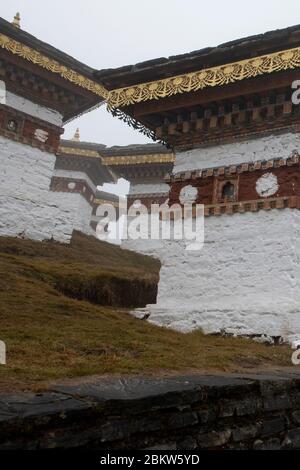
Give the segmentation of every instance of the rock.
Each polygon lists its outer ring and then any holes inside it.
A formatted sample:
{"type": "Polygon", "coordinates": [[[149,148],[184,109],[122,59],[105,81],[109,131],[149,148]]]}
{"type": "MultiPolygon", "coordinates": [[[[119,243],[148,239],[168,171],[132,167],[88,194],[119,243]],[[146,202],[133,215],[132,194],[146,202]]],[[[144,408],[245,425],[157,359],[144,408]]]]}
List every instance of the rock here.
{"type": "Polygon", "coordinates": [[[189,436],[187,436],[184,440],[177,444],[177,449],[180,450],[193,450],[197,449],[197,442],[193,437],[189,436]]]}
{"type": "Polygon", "coordinates": [[[168,428],[171,429],[176,429],[194,425],[198,423],[198,416],[196,412],[180,412],[168,419],[168,428]]]}
{"type": "Polygon", "coordinates": [[[300,428],[296,428],[288,432],[284,441],[282,444],[282,448],[285,449],[290,449],[288,448],[295,449],[300,449],[300,428]]]}
{"type": "Polygon", "coordinates": [[[285,429],[285,419],[283,416],[281,416],[263,422],[262,425],[260,433],[261,436],[264,437],[270,436],[284,431],[285,429]]]}
{"type": "Polygon", "coordinates": [[[220,447],[224,445],[230,440],[231,436],[231,430],[227,429],[228,430],[220,431],[213,431],[209,433],[205,434],[199,434],[198,437],[198,444],[200,448],[205,448],[220,447]]]}
{"type": "Polygon", "coordinates": [[[166,443],[158,445],[156,445],[142,450],[164,451],[169,450],[177,450],[177,446],[175,442],[166,442],[166,443]]]}
{"type": "Polygon", "coordinates": [[[216,410],[211,406],[210,408],[205,409],[198,411],[198,415],[199,421],[201,424],[206,424],[212,422],[216,420],[217,416],[216,410]]]}
{"type": "Polygon", "coordinates": [[[281,448],[280,440],[278,438],[274,438],[264,442],[260,440],[255,441],[253,447],[254,450],[280,450],[281,448]]]}
{"type": "Polygon", "coordinates": [[[244,441],[254,438],[258,434],[260,426],[259,424],[252,424],[254,425],[250,425],[233,429],[232,433],[233,441],[236,442],[244,441]]]}
{"type": "Polygon", "coordinates": [[[300,424],[300,410],[297,410],[293,412],[292,415],[293,420],[296,424],[300,424]]]}

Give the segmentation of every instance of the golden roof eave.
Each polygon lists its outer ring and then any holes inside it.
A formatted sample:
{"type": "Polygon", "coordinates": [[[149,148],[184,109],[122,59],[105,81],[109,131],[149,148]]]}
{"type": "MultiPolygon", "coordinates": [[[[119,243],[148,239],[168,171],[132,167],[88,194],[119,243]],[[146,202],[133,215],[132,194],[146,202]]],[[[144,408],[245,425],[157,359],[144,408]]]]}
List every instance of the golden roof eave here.
{"type": "Polygon", "coordinates": [[[70,155],[82,157],[87,157],[98,158],[102,160],[100,155],[98,151],[89,149],[85,149],[72,147],[63,146],[59,146],[58,151],[58,156],[63,155],[70,155]]]}
{"type": "Polygon", "coordinates": [[[113,205],[115,207],[119,207],[119,202],[117,201],[113,201],[109,199],[97,198],[92,202],[97,205],[108,204],[113,205]]]}
{"type": "Polygon", "coordinates": [[[102,161],[103,165],[110,166],[133,165],[141,164],[162,163],[173,163],[175,160],[174,154],[162,154],[140,155],[114,156],[108,157],[102,155],[102,161]]]}
{"type": "Polygon", "coordinates": [[[66,80],[95,94],[105,99],[108,97],[108,92],[103,85],[92,80],[77,72],[72,69],[61,64],[57,61],[41,53],[36,50],[17,41],[5,35],[0,33],[0,47],[34,64],[51,72],[59,75],[66,80]]]}
{"type": "Polygon", "coordinates": [[[103,85],[90,79],[70,68],[28,46],[0,33],[0,47],[34,64],[60,76],[66,80],[91,92],[108,101],[109,108],[120,108],[134,104],[151,100],[156,100],[180,94],[201,90],[210,87],[222,86],[244,80],[276,72],[295,69],[300,67],[300,47],[277,52],[244,60],[185,74],[178,75],[163,79],[108,91],[103,85]]]}
{"type": "Polygon", "coordinates": [[[215,67],[198,71],[140,84],[133,86],[117,89],[110,91],[107,100],[109,108],[118,108],[134,104],[151,100],[156,100],[180,94],[201,90],[210,87],[224,86],[225,85],[275,72],[294,69],[300,67],[300,47],[277,52],[215,67]]]}

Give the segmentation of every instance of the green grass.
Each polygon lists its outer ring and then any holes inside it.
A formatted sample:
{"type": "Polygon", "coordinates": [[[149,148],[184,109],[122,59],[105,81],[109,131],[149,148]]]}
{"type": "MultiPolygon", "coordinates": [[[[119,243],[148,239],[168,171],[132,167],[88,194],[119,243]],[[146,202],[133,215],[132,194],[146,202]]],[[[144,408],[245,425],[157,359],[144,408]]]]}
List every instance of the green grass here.
{"type": "Polygon", "coordinates": [[[66,378],[100,374],[126,373],[145,374],[180,371],[237,371],[254,368],[265,368],[290,365],[290,349],[283,347],[267,347],[248,340],[203,335],[200,331],[185,335],[158,327],[131,317],[124,308],[103,306],[87,301],[90,283],[97,285],[92,288],[102,292],[101,284],[107,283],[113,292],[116,285],[109,280],[116,279],[124,286],[132,286],[143,295],[147,295],[146,286],[151,290],[158,280],[159,262],[76,233],[70,246],[4,238],[0,238],[0,339],[7,343],[7,366],[0,366],[0,390],[37,389],[45,387],[49,382],[66,378]],[[85,289],[81,289],[82,300],[76,299],[78,292],[62,292],[61,283],[70,277],[69,287],[74,282],[80,286],[85,285],[85,289]]]}

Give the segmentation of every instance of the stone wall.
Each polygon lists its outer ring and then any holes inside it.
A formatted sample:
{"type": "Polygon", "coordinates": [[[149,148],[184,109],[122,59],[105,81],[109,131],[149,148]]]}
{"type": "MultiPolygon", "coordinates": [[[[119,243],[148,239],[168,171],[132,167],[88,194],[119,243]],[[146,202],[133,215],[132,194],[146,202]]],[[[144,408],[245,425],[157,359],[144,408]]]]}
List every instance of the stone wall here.
{"type": "Polygon", "coordinates": [[[187,376],[163,378],[104,378],[73,385],[58,385],[44,393],[1,396],[0,405],[0,449],[44,449],[75,448],[105,450],[120,449],[167,450],[234,449],[238,450],[249,449],[300,449],[300,383],[299,374],[283,372],[275,375],[209,376],[187,376]]]}

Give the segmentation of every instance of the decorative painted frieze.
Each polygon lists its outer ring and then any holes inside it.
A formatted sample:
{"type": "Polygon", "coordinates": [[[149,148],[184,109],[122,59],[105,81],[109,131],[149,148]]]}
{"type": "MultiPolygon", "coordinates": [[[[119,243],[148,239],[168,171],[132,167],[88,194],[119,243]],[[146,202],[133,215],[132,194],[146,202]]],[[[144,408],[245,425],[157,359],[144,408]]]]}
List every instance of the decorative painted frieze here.
{"type": "Polygon", "coordinates": [[[26,145],[30,145],[52,153],[56,153],[59,145],[60,137],[63,132],[63,129],[50,123],[16,110],[0,104],[0,135],[15,141],[26,145]]]}

